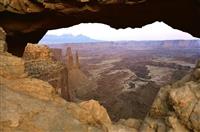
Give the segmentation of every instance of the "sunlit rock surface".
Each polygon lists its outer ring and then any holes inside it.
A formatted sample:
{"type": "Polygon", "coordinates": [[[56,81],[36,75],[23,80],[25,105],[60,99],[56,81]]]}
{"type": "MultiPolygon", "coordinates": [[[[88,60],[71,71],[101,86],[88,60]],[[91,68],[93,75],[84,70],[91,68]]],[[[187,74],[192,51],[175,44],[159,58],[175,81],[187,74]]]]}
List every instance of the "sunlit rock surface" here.
{"type": "Polygon", "coordinates": [[[177,82],[170,86],[168,86],[161,88],[147,117],[144,122],[142,127],[141,128],[142,131],[160,131],[158,130],[167,131],[172,131],[176,132],[180,131],[182,132],[187,131],[191,131],[191,130],[196,132],[200,131],[200,104],[200,80],[199,71],[200,67],[198,61],[196,68],[192,71],[192,74],[186,76],[181,80],[177,82]]]}

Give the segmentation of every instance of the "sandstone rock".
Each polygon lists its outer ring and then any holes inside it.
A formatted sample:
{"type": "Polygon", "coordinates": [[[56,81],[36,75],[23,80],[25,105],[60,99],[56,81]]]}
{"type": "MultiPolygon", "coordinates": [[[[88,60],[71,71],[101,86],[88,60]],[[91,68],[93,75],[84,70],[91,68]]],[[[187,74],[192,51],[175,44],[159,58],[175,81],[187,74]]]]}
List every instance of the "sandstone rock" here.
{"type": "Polygon", "coordinates": [[[2,76],[6,78],[10,78],[12,77],[16,78],[17,76],[17,78],[22,77],[27,75],[23,72],[25,71],[24,65],[24,61],[20,58],[13,56],[7,53],[0,53],[0,76],[2,76]]]}
{"type": "Polygon", "coordinates": [[[70,70],[74,68],[74,61],[72,51],[70,47],[68,47],[67,50],[66,54],[67,60],[67,64],[66,62],[68,70],[70,70]]]}
{"type": "Polygon", "coordinates": [[[0,84],[5,85],[10,88],[16,91],[18,91],[25,94],[31,96],[39,98],[37,99],[48,100],[53,100],[55,95],[55,89],[48,83],[41,80],[36,79],[32,78],[28,78],[14,79],[11,81],[7,79],[4,79],[0,77],[2,81],[0,84]]]}
{"type": "Polygon", "coordinates": [[[182,125],[176,117],[172,116],[171,116],[167,118],[167,123],[169,127],[169,130],[167,131],[178,132],[188,132],[188,128],[187,130],[184,125],[182,125]]]}
{"type": "Polygon", "coordinates": [[[66,67],[61,62],[55,61],[52,58],[52,53],[50,49],[47,46],[41,45],[28,44],[25,50],[23,58],[25,59],[25,70],[28,74],[29,76],[40,79],[46,81],[52,85],[55,89],[57,93],[67,100],[71,100],[73,95],[72,96],[72,92],[68,87],[68,73],[66,67]]]}
{"type": "Polygon", "coordinates": [[[139,131],[144,132],[157,132],[155,131],[159,132],[163,132],[167,131],[167,129],[164,121],[160,119],[152,119],[147,117],[143,123],[141,129],[140,127],[139,131]]]}
{"type": "Polygon", "coordinates": [[[196,68],[200,68],[200,60],[198,60],[196,66],[196,68]]]}
{"type": "Polygon", "coordinates": [[[5,38],[6,34],[4,30],[3,29],[3,28],[0,27],[0,52],[4,52],[7,51],[7,45],[5,41],[6,37],[5,38]]]}
{"type": "Polygon", "coordinates": [[[85,99],[85,95],[86,96],[94,91],[97,87],[97,85],[95,81],[89,79],[80,69],[80,65],[78,52],[76,52],[75,57],[75,62],[74,59],[71,47],[68,47],[66,53],[66,57],[67,61],[66,64],[68,72],[68,88],[72,90],[74,95],[78,98],[81,99],[85,99]]]}
{"type": "Polygon", "coordinates": [[[56,48],[51,48],[52,56],[53,60],[56,61],[62,61],[62,49],[56,48]]]}
{"type": "Polygon", "coordinates": [[[1,40],[5,41],[6,37],[6,33],[5,32],[3,29],[3,28],[0,27],[0,40],[1,40]]]}
{"type": "MultiPolygon", "coordinates": [[[[2,86],[1,84],[0,89],[1,104],[0,107],[1,112],[0,116],[0,129],[3,131],[51,131],[80,132],[89,132],[87,131],[96,132],[101,132],[102,130],[98,128],[82,123],[78,120],[69,114],[71,113],[66,112],[65,107],[58,104],[52,101],[49,101],[51,102],[41,100],[36,97],[33,98],[22,93],[11,90],[10,88],[4,85],[2,86]]],[[[38,86],[40,85],[38,82],[38,86]]]]}
{"type": "Polygon", "coordinates": [[[30,12],[29,13],[33,12],[31,13],[35,12],[39,12],[43,10],[42,8],[33,3],[28,0],[15,1],[9,0],[3,0],[5,1],[1,2],[2,8],[1,6],[0,11],[8,10],[7,11],[23,14],[26,13],[30,12]]]}
{"type": "Polygon", "coordinates": [[[170,86],[164,87],[160,90],[153,104],[152,108],[149,113],[145,120],[144,124],[142,125],[141,130],[148,131],[157,131],[157,128],[158,124],[162,122],[162,125],[169,131],[189,131],[191,130],[196,132],[199,131],[200,117],[199,119],[200,114],[199,112],[200,106],[199,108],[200,96],[200,82],[193,78],[193,77],[195,73],[198,68],[196,67],[192,72],[190,75],[188,75],[181,80],[170,86]],[[153,127],[152,125],[153,122],[153,127]]]}
{"type": "Polygon", "coordinates": [[[199,126],[200,122],[200,101],[198,101],[198,102],[195,106],[190,116],[190,121],[192,122],[192,126],[194,129],[195,127],[197,131],[200,131],[200,124],[199,126]]]}
{"type": "Polygon", "coordinates": [[[75,69],[68,70],[68,83],[69,89],[73,90],[74,95],[78,98],[80,99],[84,99],[84,97],[88,94],[92,93],[97,87],[97,85],[95,81],[91,80],[79,69],[75,68],[75,69]]]}
{"type": "Polygon", "coordinates": [[[126,126],[130,128],[134,128],[138,130],[140,127],[142,123],[142,121],[138,119],[139,120],[131,118],[126,120],[125,119],[121,119],[116,123],[119,124],[124,124],[122,125],[126,126]]]}
{"type": "Polygon", "coordinates": [[[76,51],[75,57],[75,59],[76,57],[75,64],[78,69],[80,69],[80,64],[78,51],[76,51]]]}
{"type": "Polygon", "coordinates": [[[200,68],[199,68],[195,70],[193,74],[194,78],[198,80],[200,79],[200,68]]]}
{"type": "Polygon", "coordinates": [[[100,103],[94,100],[90,100],[88,101],[82,102],[79,104],[81,108],[82,108],[90,112],[91,115],[93,115],[93,117],[95,121],[95,122],[99,123],[103,125],[112,124],[112,123],[105,108],[99,104],[100,103]]]}
{"type": "Polygon", "coordinates": [[[188,121],[191,113],[192,113],[194,107],[198,100],[197,99],[194,94],[191,90],[190,86],[188,85],[184,85],[186,86],[176,89],[172,89],[169,94],[169,101],[171,102],[169,102],[173,108],[176,114],[181,120],[184,124],[187,124],[188,121]]]}
{"type": "Polygon", "coordinates": [[[52,53],[50,49],[49,50],[48,46],[44,45],[41,45],[28,43],[26,47],[24,52],[23,57],[25,60],[35,60],[39,59],[46,60],[51,60],[52,58],[52,53]]]}

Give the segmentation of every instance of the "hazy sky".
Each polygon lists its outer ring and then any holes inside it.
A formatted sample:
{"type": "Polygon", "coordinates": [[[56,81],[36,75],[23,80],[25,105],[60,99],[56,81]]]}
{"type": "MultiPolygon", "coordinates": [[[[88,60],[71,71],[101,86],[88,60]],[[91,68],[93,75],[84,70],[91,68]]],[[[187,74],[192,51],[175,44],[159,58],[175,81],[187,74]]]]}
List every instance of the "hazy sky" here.
{"type": "Polygon", "coordinates": [[[56,35],[71,34],[76,36],[81,34],[89,37],[93,39],[109,41],[128,40],[167,40],[186,39],[195,39],[194,37],[187,33],[183,32],[179,30],[174,29],[166,24],[162,22],[154,22],[154,23],[144,26],[141,28],[134,28],[136,29],[131,28],[119,29],[115,29],[107,25],[98,23],[84,23],[67,28],[65,28],[54,30],[49,30],[47,33],[47,34],[56,35]]]}

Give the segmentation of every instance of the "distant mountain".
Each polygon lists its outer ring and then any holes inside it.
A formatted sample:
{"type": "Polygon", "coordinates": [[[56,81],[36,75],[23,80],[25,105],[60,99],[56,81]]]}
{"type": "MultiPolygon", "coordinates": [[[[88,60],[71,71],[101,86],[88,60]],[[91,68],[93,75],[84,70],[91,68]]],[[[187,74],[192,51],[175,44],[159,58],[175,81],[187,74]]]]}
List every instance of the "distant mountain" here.
{"type": "Polygon", "coordinates": [[[48,35],[46,34],[40,41],[39,43],[46,44],[57,44],[72,43],[83,43],[94,42],[98,42],[101,40],[95,40],[83,35],[79,35],[75,36],[70,34],[66,34],[58,36],[56,35],[48,35]]]}

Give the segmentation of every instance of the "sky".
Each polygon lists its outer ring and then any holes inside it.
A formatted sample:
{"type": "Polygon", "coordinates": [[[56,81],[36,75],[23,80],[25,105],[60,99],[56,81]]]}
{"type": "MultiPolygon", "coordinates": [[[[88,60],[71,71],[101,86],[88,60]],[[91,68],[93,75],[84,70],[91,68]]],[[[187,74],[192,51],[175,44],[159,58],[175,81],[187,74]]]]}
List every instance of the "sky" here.
{"type": "Polygon", "coordinates": [[[54,30],[50,30],[46,33],[49,35],[58,35],[56,36],[67,34],[71,34],[75,36],[79,35],[83,35],[89,37],[93,39],[107,41],[113,41],[130,40],[134,40],[138,41],[143,40],[175,40],[182,39],[184,40],[197,39],[188,33],[183,32],[179,30],[174,29],[163,22],[154,22],[154,23],[144,26],[141,28],[134,28],[117,29],[113,28],[108,25],[97,23],[82,23],[78,25],[74,25],[74,26],[67,28],[63,28],[54,30]]]}

